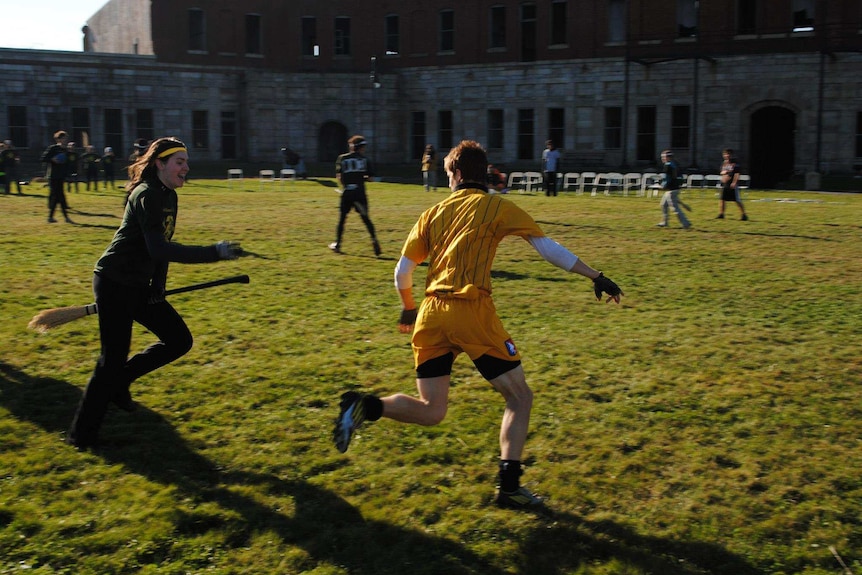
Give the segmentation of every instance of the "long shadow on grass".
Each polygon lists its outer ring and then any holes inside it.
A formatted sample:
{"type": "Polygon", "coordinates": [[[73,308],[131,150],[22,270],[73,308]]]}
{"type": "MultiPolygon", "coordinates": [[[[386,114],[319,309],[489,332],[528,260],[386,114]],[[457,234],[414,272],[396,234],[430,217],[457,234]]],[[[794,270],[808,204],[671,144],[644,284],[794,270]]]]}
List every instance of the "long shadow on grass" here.
{"type": "MultiPolygon", "coordinates": [[[[254,535],[272,533],[288,545],[302,548],[314,562],[344,566],[351,575],[402,575],[406,573],[425,575],[502,575],[507,572],[456,542],[382,522],[365,520],[360,512],[337,494],[299,479],[282,479],[271,474],[240,471],[223,471],[213,462],[197,453],[160,414],[142,407],[131,416],[111,411],[102,434],[117,443],[97,453],[108,462],[122,465],[130,472],[178,489],[177,501],[184,501],[173,513],[177,538],[193,538],[212,532],[232,548],[246,548],[254,535]],[[246,494],[250,487],[270,504],[263,504],[246,494]],[[279,511],[271,502],[277,498],[279,511]]],[[[575,515],[557,512],[537,518],[535,528],[520,545],[519,572],[529,575],[553,575],[576,572],[595,564],[616,562],[634,570],[669,575],[698,575],[704,573],[735,575],[756,575],[760,571],[717,545],[685,542],[639,534],[617,523],[588,521],[575,515]]],[[[36,424],[59,438],[82,392],[77,387],[57,379],[32,377],[12,366],[0,361],[0,403],[16,417],[36,424]]],[[[164,561],[171,550],[149,548],[148,556],[139,558],[140,563],[164,561]]],[[[503,531],[508,512],[488,510],[501,517],[503,531]]]]}
{"type": "MultiPolygon", "coordinates": [[[[503,571],[458,543],[385,523],[365,520],[359,511],[335,493],[301,480],[285,480],[270,474],[222,471],[213,462],[194,451],[162,416],[141,406],[132,416],[109,412],[103,432],[110,445],[95,453],[110,463],[121,464],[130,472],[178,490],[177,501],[187,500],[174,511],[176,538],[193,538],[211,532],[225,541],[228,547],[245,548],[255,534],[273,533],[286,544],[302,548],[316,562],[343,566],[352,574],[403,574],[504,575],[503,571]],[[250,486],[265,499],[278,498],[282,513],[244,494],[250,486]],[[216,503],[219,509],[214,510],[204,503],[216,503]]],[[[58,379],[32,377],[10,365],[0,361],[0,401],[15,417],[32,422],[60,438],[81,395],[79,388],[58,379]]],[[[170,550],[166,549],[151,550],[138,561],[158,563],[166,559],[170,550]]]]}

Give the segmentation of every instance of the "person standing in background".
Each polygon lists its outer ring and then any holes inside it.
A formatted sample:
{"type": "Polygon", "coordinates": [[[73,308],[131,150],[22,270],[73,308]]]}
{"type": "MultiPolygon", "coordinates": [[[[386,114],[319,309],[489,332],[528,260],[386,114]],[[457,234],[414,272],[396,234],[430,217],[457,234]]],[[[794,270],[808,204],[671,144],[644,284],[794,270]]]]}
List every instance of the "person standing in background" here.
{"type": "Polygon", "coordinates": [[[102,168],[104,180],[104,184],[106,191],[109,187],[109,183],[112,189],[115,185],[115,164],[116,158],[112,147],[109,146],[104,148],[104,153],[100,160],[100,163],[102,168]]]}
{"type": "Polygon", "coordinates": [[[346,218],[350,211],[355,209],[359,214],[370,235],[375,256],[380,256],[382,251],[376,236],[375,228],[368,214],[368,201],[366,192],[365,183],[373,174],[372,166],[364,154],[367,142],[362,135],[353,135],[348,142],[350,151],[337,157],[336,163],[336,179],[342,191],[340,205],[340,214],[337,229],[336,240],[328,246],[334,253],[341,253],[342,240],[346,218]]]}
{"type": "Polygon", "coordinates": [[[84,172],[86,181],[86,190],[90,192],[90,187],[92,182],[94,191],[98,189],[98,165],[100,161],[99,155],[95,153],[95,146],[89,145],[85,148],[85,152],[81,157],[81,161],[82,171],[84,172]]]}
{"type": "Polygon", "coordinates": [[[40,159],[42,163],[47,165],[47,174],[49,181],[49,195],[48,204],[49,208],[48,223],[55,223],[54,214],[57,206],[60,206],[66,222],[73,223],[68,215],[68,208],[64,189],[68,172],[68,168],[66,152],[66,146],[68,139],[68,135],[65,131],[61,130],[54,133],[53,137],[55,142],[44,151],[40,159]]]}
{"type": "Polygon", "coordinates": [[[722,190],[720,204],[720,212],[716,219],[724,219],[725,215],[725,202],[735,202],[738,206],[741,212],[741,220],[747,222],[748,218],[739,194],[738,181],[741,174],[741,169],[734,155],[734,151],[728,148],[722,151],[723,162],[720,169],[720,174],[722,186],[722,190]]]}
{"type": "Polygon", "coordinates": [[[67,184],[67,189],[71,194],[74,184],[74,191],[78,193],[78,181],[79,155],[74,142],[68,142],[66,148],[66,152],[68,169],[66,178],[67,184]]]}
{"type": "Polygon", "coordinates": [[[21,185],[18,174],[18,170],[20,162],[20,157],[11,140],[8,139],[3,142],[4,146],[0,160],[4,165],[5,177],[5,192],[10,195],[12,188],[13,181],[17,187],[17,193],[21,196],[21,185]]]}
{"type": "Polygon", "coordinates": [[[423,179],[424,190],[428,193],[433,186],[434,191],[437,191],[437,154],[433,145],[427,144],[422,155],[421,168],[423,179]]]}
{"type": "Polygon", "coordinates": [[[559,167],[561,155],[559,151],[556,147],[553,140],[546,140],[546,148],[542,154],[542,167],[544,176],[546,196],[557,196],[557,174],[559,167]]]}

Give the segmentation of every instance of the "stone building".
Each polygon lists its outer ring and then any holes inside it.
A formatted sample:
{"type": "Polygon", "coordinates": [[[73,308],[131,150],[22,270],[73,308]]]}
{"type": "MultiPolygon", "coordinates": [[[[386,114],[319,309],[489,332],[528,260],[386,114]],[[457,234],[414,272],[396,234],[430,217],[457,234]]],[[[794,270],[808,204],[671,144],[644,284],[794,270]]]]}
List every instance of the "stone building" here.
{"type": "Polygon", "coordinates": [[[47,143],[54,129],[65,127],[77,141],[85,131],[95,143],[129,151],[135,138],[174,134],[188,141],[196,160],[277,161],[279,147],[287,144],[311,161],[332,161],[351,133],[361,132],[372,141],[368,151],[378,162],[413,162],[427,142],[443,150],[465,137],[482,141],[495,163],[535,168],[546,139],[553,138],[564,153],[564,169],[607,168],[652,169],[662,149],[670,147],[685,168],[714,171],[724,147],[735,148],[755,185],[769,187],[799,172],[852,172],[862,163],[862,7],[857,0],[483,0],[458,3],[442,0],[364,2],[299,0],[111,0],[86,22],[86,53],[0,50],[0,99],[7,109],[0,131],[36,149],[47,143]]]}

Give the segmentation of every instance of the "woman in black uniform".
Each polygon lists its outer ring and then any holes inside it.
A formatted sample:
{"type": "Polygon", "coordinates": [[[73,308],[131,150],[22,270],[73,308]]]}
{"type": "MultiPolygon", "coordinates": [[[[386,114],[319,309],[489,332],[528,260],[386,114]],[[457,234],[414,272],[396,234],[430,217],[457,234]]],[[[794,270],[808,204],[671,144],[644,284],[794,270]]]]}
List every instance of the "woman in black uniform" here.
{"type": "Polygon", "coordinates": [[[122,222],[112,241],[96,264],[93,284],[100,328],[101,354],[79,405],[67,437],[67,442],[79,448],[88,448],[96,443],[99,430],[110,402],[129,412],[136,408],[128,390],[135,379],[175,360],[189,351],[194,340],[182,318],[164,297],[169,262],[204,263],[237,258],[242,252],[237,242],[224,241],[208,246],[184,246],[171,241],[175,230],[178,200],[176,189],[182,187],[189,169],[187,148],[176,138],[160,138],[130,167],[127,188],[130,194],[122,222]],[[133,322],[139,322],[160,340],[129,359],[133,322]]]}

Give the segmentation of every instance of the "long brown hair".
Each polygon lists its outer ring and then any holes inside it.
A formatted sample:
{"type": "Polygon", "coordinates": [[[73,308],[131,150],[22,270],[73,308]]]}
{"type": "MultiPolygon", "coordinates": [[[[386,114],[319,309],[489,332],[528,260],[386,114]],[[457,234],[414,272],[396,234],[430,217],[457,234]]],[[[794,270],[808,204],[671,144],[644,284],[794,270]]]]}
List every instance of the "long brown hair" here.
{"type": "Polygon", "coordinates": [[[131,192],[137,185],[146,180],[151,180],[156,177],[157,169],[155,162],[158,159],[166,162],[174,153],[181,151],[186,151],[186,146],[182,141],[175,137],[163,137],[153,141],[145,152],[132,164],[128,167],[129,179],[125,187],[127,191],[131,192]],[[165,152],[171,152],[164,156],[165,152]]]}

